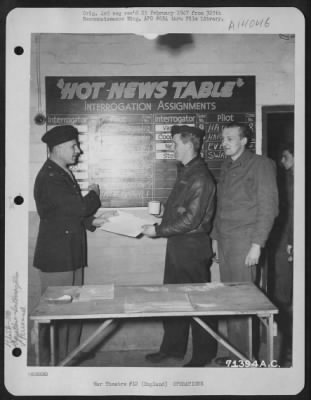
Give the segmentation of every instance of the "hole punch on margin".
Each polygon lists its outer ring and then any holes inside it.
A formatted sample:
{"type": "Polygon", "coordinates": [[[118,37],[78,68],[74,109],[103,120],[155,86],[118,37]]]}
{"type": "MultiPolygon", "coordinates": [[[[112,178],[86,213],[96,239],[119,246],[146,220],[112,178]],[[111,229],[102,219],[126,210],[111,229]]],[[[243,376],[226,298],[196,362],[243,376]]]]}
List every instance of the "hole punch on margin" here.
{"type": "Polygon", "coordinates": [[[14,198],[14,202],[16,205],[20,205],[23,204],[24,200],[22,196],[19,195],[14,198]]]}
{"type": "Polygon", "coordinates": [[[18,348],[14,348],[12,351],[13,356],[18,357],[22,354],[22,350],[21,349],[17,347],[18,348]]]}
{"type": "Polygon", "coordinates": [[[24,51],[23,47],[19,46],[16,46],[14,49],[14,53],[17,55],[21,55],[25,52],[24,51]]]}

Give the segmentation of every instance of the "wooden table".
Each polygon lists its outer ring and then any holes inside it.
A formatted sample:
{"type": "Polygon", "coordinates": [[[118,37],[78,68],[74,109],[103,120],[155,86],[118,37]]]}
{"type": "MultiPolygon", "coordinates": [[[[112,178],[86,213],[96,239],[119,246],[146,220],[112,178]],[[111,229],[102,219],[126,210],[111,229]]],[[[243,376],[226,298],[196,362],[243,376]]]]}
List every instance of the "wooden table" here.
{"type": "Polygon", "coordinates": [[[55,333],[54,322],[58,320],[70,320],[74,319],[85,320],[104,320],[97,330],[57,365],[65,366],[81,351],[100,335],[116,319],[163,317],[191,317],[216,339],[220,343],[242,360],[253,360],[252,347],[252,317],[257,316],[266,328],[267,334],[267,361],[271,362],[273,358],[273,330],[274,314],[278,313],[277,309],[268,299],[261,290],[251,283],[215,283],[197,284],[145,285],[129,286],[98,285],[62,287],[49,287],[41,298],[39,303],[30,316],[34,323],[33,338],[35,346],[36,365],[39,365],[39,329],[41,324],[50,324],[51,364],[55,366],[55,333]],[[204,316],[233,316],[235,315],[244,315],[248,320],[249,355],[245,355],[235,348],[223,337],[200,318],[204,316]],[[74,299],[70,304],[51,304],[47,299],[59,297],[67,293],[74,299]],[[79,298],[86,290],[97,292],[96,296],[85,299],[79,298]],[[96,297],[101,288],[106,294],[106,299],[96,297]]]}

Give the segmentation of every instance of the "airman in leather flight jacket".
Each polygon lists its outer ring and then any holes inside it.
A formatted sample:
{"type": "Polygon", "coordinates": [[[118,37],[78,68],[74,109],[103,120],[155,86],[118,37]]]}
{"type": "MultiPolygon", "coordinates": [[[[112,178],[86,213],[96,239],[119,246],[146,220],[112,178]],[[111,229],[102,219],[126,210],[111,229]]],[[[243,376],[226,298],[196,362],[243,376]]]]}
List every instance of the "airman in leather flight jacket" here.
{"type": "Polygon", "coordinates": [[[167,201],[161,224],[156,226],[156,232],[158,236],[167,237],[178,235],[190,234],[209,233],[212,227],[212,220],[214,215],[215,205],[215,185],[212,177],[203,159],[199,156],[192,159],[187,165],[180,167],[174,187],[167,201]]]}

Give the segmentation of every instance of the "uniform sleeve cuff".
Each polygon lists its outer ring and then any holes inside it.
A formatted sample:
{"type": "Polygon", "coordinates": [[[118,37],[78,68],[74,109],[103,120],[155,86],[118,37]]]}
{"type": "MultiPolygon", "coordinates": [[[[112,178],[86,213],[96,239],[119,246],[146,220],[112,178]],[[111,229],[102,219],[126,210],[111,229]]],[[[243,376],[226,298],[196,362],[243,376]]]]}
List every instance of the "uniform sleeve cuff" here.
{"type": "Polygon", "coordinates": [[[256,238],[252,238],[251,242],[252,244],[256,244],[260,246],[261,248],[265,247],[266,241],[256,238]]]}
{"type": "Polygon", "coordinates": [[[155,224],[155,231],[157,236],[161,236],[161,232],[160,225],[159,224],[155,224]]]}

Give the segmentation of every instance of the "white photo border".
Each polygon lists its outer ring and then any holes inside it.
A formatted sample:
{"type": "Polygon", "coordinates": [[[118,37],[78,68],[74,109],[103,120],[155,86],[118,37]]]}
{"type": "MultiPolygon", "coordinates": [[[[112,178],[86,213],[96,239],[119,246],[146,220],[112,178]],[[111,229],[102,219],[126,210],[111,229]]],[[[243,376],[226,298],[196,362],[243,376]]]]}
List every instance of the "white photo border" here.
{"type": "MultiPolygon", "coordinates": [[[[78,8],[15,8],[8,14],[6,24],[6,129],[5,246],[5,325],[10,320],[5,343],[5,384],[8,391],[14,395],[96,395],[100,396],[121,395],[267,395],[291,395],[300,392],[304,386],[304,348],[305,316],[304,269],[305,239],[304,235],[305,163],[304,155],[305,151],[305,22],[303,14],[295,7],[259,7],[228,8],[220,7],[222,18],[219,22],[212,24],[201,22],[182,21],[176,22],[155,21],[118,23],[83,20],[83,12],[92,10],[96,13],[102,9],[78,8]],[[28,260],[28,211],[31,191],[29,187],[30,79],[31,35],[35,33],[77,33],[81,34],[126,33],[181,33],[186,32],[215,34],[220,33],[233,34],[283,34],[284,30],[295,36],[295,153],[300,155],[295,159],[294,246],[295,250],[294,259],[295,272],[294,289],[294,351],[292,368],[209,369],[155,368],[101,368],[76,367],[72,368],[36,367],[27,366],[28,260]],[[130,382],[141,382],[143,375],[144,381],[167,382],[167,386],[129,386],[130,382]],[[94,381],[126,381],[128,386],[95,386],[94,381]],[[204,381],[202,386],[174,385],[174,382],[191,382],[204,381]],[[22,355],[16,358],[11,351],[16,347],[22,348],[22,355]],[[23,196],[24,202],[20,206],[14,203],[15,196],[23,196]],[[19,56],[13,51],[19,45],[25,52],[19,56]],[[252,20],[261,21],[253,24],[252,20]]],[[[122,14],[130,8],[117,8],[122,14]]],[[[257,141],[261,142],[259,123],[257,141]]],[[[148,12],[155,7],[139,8],[148,12]]],[[[169,10],[183,9],[176,7],[169,10]]]]}

